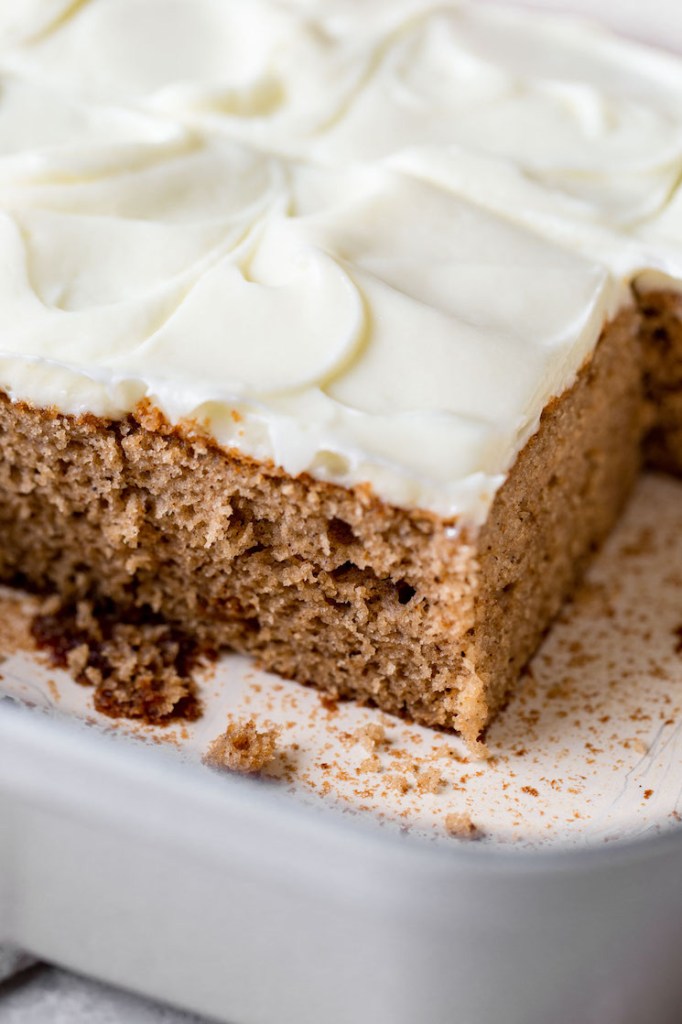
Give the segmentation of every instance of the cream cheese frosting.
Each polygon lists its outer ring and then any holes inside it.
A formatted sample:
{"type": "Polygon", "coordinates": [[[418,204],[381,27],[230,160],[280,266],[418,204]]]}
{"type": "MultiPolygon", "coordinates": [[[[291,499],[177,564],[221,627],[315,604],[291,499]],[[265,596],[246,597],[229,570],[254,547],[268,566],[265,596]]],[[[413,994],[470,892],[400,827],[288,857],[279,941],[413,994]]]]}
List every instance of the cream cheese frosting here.
{"type": "Polygon", "coordinates": [[[680,280],[682,224],[677,186],[682,170],[682,63],[582,24],[479,4],[342,0],[101,0],[74,3],[32,0],[16,14],[0,13],[0,384],[13,397],[68,412],[120,417],[148,398],[173,421],[200,420],[225,447],[345,485],[369,483],[383,500],[472,524],[483,522],[493,497],[548,401],[571,385],[609,318],[629,299],[629,281],[680,280]]]}

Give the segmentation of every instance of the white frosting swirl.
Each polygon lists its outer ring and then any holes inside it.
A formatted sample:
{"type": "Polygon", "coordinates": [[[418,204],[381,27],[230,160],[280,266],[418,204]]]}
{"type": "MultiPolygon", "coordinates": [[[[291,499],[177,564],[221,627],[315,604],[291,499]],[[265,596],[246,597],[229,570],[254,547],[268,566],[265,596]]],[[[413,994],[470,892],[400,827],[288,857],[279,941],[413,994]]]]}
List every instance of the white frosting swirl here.
{"type": "Polygon", "coordinates": [[[148,397],[175,422],[188,418],[203,421],[223,445],[346,485],[369,482],[383,499],[478,524],[549,399],[570,386],[608,319],[627,298],[625,283],[637,273],[680,276],[682,221],[674,189],[682,171],[682,64],[575,23],[468,4],[345,0],[95,0],[73,4],[33,0],[20,15],[0,16],[0,384],[15,397],[75,413],[121,416],[148,397]]]}

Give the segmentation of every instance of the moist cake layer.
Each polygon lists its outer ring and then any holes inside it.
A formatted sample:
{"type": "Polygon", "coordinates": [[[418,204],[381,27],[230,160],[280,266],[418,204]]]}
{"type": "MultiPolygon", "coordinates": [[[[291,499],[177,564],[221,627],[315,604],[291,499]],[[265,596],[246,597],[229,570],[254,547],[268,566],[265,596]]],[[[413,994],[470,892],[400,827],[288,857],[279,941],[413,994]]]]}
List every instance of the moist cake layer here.
{"type": "Polygon", "coordinates": [[[641,333],[644,356],[644,385],[650,426],[646,438],[646,457],[650,465],[665,472],[682,474],[682,294],[670,291],[652,290],[639,294],[639,305],[642,315],[641,333]]]}
{"type": "MultiPolygon", "coordinates": [[[[230,454],[206,437],[182,435],[149,409],[119,421],[69,417],[3,400],[0,410],[0,580],[58,592],[68,604],[87,597],[97,607],[145,610],[161,617],[206,648],[228,647],[256,655],[265,667],[337,694],[371,699],[387,710],[408,714],[426,724],[457,728],[472,744],[509,690],[590,554],[608,532],[630,488],[638,466],[641,429],[640,360],[634,314],[626,313],[610,326],[574,386],[545,411],[540,429],[523,451],[496,498],[484,529],[456,535],[439,516],[387,506],[365,488],[350,490],[304,477],[293,479],[278,468],[230,454]]],[[[105,678],[97,698],[104,711],[147,714],[152,700],[133,685],[115,687],[105,678]]],[[[189,696],[174,680],[174,696],[179,705],[189,696]]]]}

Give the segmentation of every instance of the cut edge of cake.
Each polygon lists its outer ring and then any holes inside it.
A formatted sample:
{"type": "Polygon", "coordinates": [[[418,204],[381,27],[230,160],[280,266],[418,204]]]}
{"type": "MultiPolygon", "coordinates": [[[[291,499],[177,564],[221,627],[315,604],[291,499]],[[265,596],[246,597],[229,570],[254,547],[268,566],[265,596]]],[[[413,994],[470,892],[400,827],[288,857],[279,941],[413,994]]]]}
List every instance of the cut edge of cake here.
{"type": "MultiPolygon", "coordinates": [[[[457,730],[474,749],[594,552],[612,527],[637,475],[643,426],[642,373],[637,310],[624,309],[609,326],[571,388],[546,407],[538,430],[522,450],[497,495],[482,529],[457,528],[432,513],[389,506],[364,487],[348,489],[303,475],[294,478],[279,468],[221,448],[195,425],[173,426],[148,403],[123,420],[70,416],[2,398],[0,405],[0,581],[58,595],[65,610],[86,602],[96,615],[165,623],[189,639],[195,650],[231,649],[252,655],[267,669],[339,696],[365,700],[426,725],[457,730]]],[[[95,694],[96,706],[110,714],[163,718],[191,702],[192,682],[174,673],[171,706],[162,680],[149,676],[151,692],[108,671],[105,656],[95,694]]]]}

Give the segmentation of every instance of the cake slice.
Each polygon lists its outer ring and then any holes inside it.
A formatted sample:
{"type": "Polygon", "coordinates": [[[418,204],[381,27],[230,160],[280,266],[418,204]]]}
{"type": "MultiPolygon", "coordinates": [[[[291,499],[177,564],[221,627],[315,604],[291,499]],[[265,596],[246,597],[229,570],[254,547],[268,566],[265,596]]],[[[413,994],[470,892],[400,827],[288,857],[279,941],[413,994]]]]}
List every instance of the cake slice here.
{"type": "MultiPolygon", "coordinates": [[[[84,599],[129,621],[156,615],[203,649],[228,648],[252,654],[268,669],[339,695],[365,699],[426,724],[456,729],[473,744],[503,701],[597,545],[607,535],[628,493],[638,468],[640,427],[639,361],[631,314],[626,312],[605,328],[595,352],[566,393],[546,406],[539,429],[522,449],[480,526],[464,525],[422,509],[404,509],[381,500],[369,487],[343,487],[230,452],[196,431],[174,428],[149,406],[119,420],[65,415],[5,399],[0,407],[0,576],[3,581],[59,594],[68,607],[84,599]]],[[[112,684],[114,666],[104,664],[95,700],[102,711],[160,720],[186,708],[192,685],[159,688],[139,676],[112,684]]]]}
{"type": "MultiPolygon", "coordinates": [[[[599,267],[431,185],[376,167],[333,174],[310,168],[280,167],[238,146],[206,149],[95,183],[21,189],[6,217],[3,258],[15,270],[2,305],[16,311],[2,338],[5,388],[0,430],[0,579],[59,595],[66,609],[88,602],[97,619],[168,625],[186,648],[242,650],[282,675],[462,733],[473,744],[503,700],[593,551],[610,529],[637,473],[642,417],[637,315],[628,295],[599,267]],[[223,219],[221,243],[215,243],[216,218],[186,208],[198,170],[221,184],[220,202],[260,181],[264,192],[223,219]],[[121,219],[111,231],[111,210],[138,201],[153,176],[157,220],[121,219]],[[185,270],[168,273],[169,251],[189,255],[185,270]],[[36,303],[36,293],[61,296],[61,308],[36,303]],[[144,269],[130,265],[136,246],[146,254],[144,269]],[[206,252],[193,252],[205,231],[206,252]],[[61,262],[43,259],[60,248],[61,262]]],[[[152,673],[122,674],[111,637],[81,625],[65,639],[73,667],[96,683],[99,709],[157,719],[186,708],[192,685],[176,672],[164,687],[152,673]]]]}
{"type": "Polygon", "coordinates": [[[272,3],[207,0],[94,0],[0,30],[0,393],[0,580],[54,596],[36,630],[80,679],[92,683],[100,710],[158,721],[197,709],[190,667],[203,651],[242,650],[276,673],[459,732],[475,746],[619,512],[638,471],[643,433],[659,466],[680,467],[678,235],[663,217],[682,168],[682,71],[673,57],[653,66],[647,51],[550,19],[459,4],[272,3]]]}

